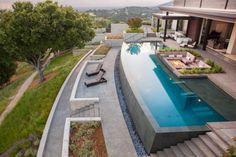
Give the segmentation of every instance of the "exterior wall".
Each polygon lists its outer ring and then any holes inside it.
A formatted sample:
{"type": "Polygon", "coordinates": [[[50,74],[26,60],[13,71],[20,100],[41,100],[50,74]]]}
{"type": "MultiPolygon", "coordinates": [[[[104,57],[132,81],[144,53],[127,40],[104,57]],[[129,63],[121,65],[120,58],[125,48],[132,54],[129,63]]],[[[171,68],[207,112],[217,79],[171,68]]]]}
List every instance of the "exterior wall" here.
{"type": "Polygon", "coordinates": [[[188,24],[188,20],[184,20],[183,23],[183,32],[187,32],[188,24]]]}
{"type": "Polygon", "coordinates": [[[175,0],[174,2],[174,6],[181,6],[179,7],[184,6],[184,0],[175,0]]]}
{"type": "Polygon", "coordinates": [[[197,43],[200,35],[202,23],[202,19],[200,18],[193,18],[195,19],[191,19],[189,22],[187,34],[187,36],[191,38],[192,40],[193,41],[197,41],[197,43]]]}
{"type": "Polygon", "coordinates": [[[225,7],[226,1],[224,0],[202,0],[202,8],[211,8],[220,9],[224,9],[225,7]]]}
{"type": "Polygon", "coordinates": [[[229,0],[228,2],[227,9],[236,9],[236,0],[229,0]]]}
{"type": "Polygon", "coordinates": [[[188,7],[200,7],[200,4],[201,0],[186,0],[185,6],[188,7]]]}
{"type": "Polygon", "coordinates": [[[236,24],[235,22],[234,26],[231,36],[228,47],[226,52],[229,54],[231,54],[236,55],[236,24]]]}
{"type": "Polygon", "coordinates": [[[224,9],[236,9],[236,0],[228,0],[228,4],[226,4],[227,2],[227,0],[174,0],[174,6],[182,7],[186,6],[184,7],[195,7],[200,8],[198,7],[207,8],[224,9]]]}

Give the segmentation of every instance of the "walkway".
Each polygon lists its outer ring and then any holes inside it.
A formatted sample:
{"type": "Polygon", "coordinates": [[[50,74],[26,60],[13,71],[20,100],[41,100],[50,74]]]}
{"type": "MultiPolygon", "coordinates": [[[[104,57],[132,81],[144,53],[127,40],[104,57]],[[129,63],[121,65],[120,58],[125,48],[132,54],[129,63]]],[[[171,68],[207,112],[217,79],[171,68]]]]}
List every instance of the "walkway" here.
{"type": "MultiPolygon", "coordinates": [[[[118,157],[133,157],[137,156],[136,152],[134,147],[121,111],[116,91],[114,75],[114,68],[115,60],[120,48],[112,48],[104,60],[103,68],[107,71],[104,77],[109,81],[105,84],[101,84],[84,90],[86,92],[92,92],[97,93],[100,100],[99,104],[100,108],[100,113],[102,121],[103,132],[107,149],[108,155],[118,157]]],[[[82,67],[82,65],[89,59],[85,59],[79,67],[73,72],[61,94],[57,107],[53,116],[44,150],[43,157],[61,157],[61,152],[65,120],[66,118],[71,116],[70,104],[69,100],[74,83],[78,73],[82,67]]]]}
{"type": "Polygon", "coordinates": [[[37,74],[37,72],[34,72],[34,73],[30,75],[30,77],[25,80],[25,81],[21,86],[19,90],[18,90],[16,95],[15,95],[13,100],[11,100],[11,101],[4,111],[0,116],[0,124],[2,123],[5,118],[14,108],[17,104],[18,102],[21,98],[25,92],[31,84],[34,79],[34,78],[37,74]]]}
{"type": "Polygon", "coordinates": [[[106,71],[105,76],[104,76],[109,82],[95,86],[87,88],[83,82],[90,79],[93,79],[93,77],[88,78],[85,74],[86,71],[90,71],[95,68],[96,68],[97,64],[89,64],[85,69],[82,75],[80,84],[78,85],[78,89],[76,93],[76,97],[83,98],[88,98],[99,97],[100,114],[102,119],[103,132],[107,149],[108,155],[112,157],[133,157],[137,156],[136,152],[127,128],[120,106],[116,91],[115,80],[114,75],[115,61],[118,54],[119,54],[120,48],[112,48],[104,59],[103,67],[106,71]]]}
{"type": "Polygon", "coordinates": [[[46,140],[46,144],[43,151],[43,156],[46,157],[60,157],[61,155],[62,144],[63,138],[64,129],[65,121],[67,117],[70,117],[71,112],[70,107],[70,103],[69,101],[71,93],[76,77],[82,66],[87,59],[85,59],[75,70],[72,74],[67,83],[65,86],[64,90],[62,91],[61,96],[59,100],[53,116],[52,119],[50,126],[48,135],[46,140]]]}

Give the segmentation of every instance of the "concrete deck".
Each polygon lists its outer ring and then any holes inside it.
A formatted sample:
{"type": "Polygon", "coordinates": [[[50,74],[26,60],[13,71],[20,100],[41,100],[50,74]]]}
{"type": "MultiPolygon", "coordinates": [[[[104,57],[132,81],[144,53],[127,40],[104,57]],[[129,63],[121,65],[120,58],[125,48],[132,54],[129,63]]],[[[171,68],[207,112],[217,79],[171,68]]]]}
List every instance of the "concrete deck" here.
{"type": "Polygon", "coordinates": [[[116,58],[120,50],[120,48],[112,48],[104,60],[104,64],[103,67],[106,71],[105,76],[104,76],[108,81],[109,82],[105,83],[95,86],[87,88],[83,87],[84,91],[86,91],[86,93],[97,93],[100,100],[99,104],[100,106],[100,113],[102,120],[102,122],[103,132],[107,149],[108,155],[108,156],[115,157],[122,157],[126,156],[129,157],[133,157],[137,156],[136,152],[126,125],[120,106],[116,91],[115,81],[114,74],[114,67],[116,58]]]}
{"type": "MultiPolygon", "coordinates": [[[[100,99],[99,105],[100,107],[100,113],[102,121],[103,132],[107,149],[108,155],[116,157],[122,157],[126,156],[129,157],[133,157],[137,156],[136,152],[129,133],[125,122],[123,116],[117,96],[114,75],[114,70],[115,60],[121,48],[112,48],[104,60],[103,68],[107,71],[104,77],[109,81],[106,83],[95,86],[89,88],[85,87],[84,82],[88,78],[85,74],[86,70],[93,69],[97,64],[92,64],[88,66],[83,74],[82,79],[80,82],[78,93],[78,97],[91,97],[98,96],[100,99]]],[[[76,78],[83,65],[87,60],[88,58],[83,61],[83,62],[74,72],[70,78],[63,91],[54,114],[50,128],[43,156],[46,157],[61,157],[61,152],[63,139],[64,127],[66,118],[71,116],[72,112],[70,108],[70,103],[69,101],[72,89],[76,78]]]]}

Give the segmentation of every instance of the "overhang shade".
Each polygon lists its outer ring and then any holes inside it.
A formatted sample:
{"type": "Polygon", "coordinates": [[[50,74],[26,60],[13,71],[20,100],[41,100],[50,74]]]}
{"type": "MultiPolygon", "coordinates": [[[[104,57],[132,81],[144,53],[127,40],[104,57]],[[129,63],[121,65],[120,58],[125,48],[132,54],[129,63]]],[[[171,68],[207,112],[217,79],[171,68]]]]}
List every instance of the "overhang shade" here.
{"type": "Polygon", "coordinates": [[[167,15],[162,13],[153,13],[152,15],[157,18],[160,19],[165,19],[163,20],[167,19],[180,20],[189,20],[191,17],[188,15],[181,14],[173,13],[167,15]]]}
{"type": "Polygon", "coordinates": [[[167,6],[163,6],[159,8],[164,11],[174,12],[184,14],[188,14],[186,15],[197,17],[209,19],[222,21],[227,22],[235,23],[236,21],[236,10],[224,9],[220,9],[202,8],[184,7],[167,6]]]}

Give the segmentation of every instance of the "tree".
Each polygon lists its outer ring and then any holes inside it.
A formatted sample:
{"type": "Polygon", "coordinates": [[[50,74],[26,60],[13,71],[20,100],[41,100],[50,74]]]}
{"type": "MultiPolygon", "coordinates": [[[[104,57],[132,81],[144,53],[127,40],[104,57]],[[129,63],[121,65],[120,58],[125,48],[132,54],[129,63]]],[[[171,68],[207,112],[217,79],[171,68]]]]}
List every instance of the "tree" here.
{"type": "Polygon", "coordinates": [[[13,59],[8,52],[3,49],[3,45],[0,44],[0,72],[1,70],[0,75],[0,86],[8,82],[11,76],[15,73],[16,67],[16,65],[13,59]]]}
{"type": "Polygon", "coordinates": [[[131,29],[137,29],[141,27],[142,25],[142,19],[137,17],[133,18],[131,18],[128,20],[128,24],[131,29]]]}
{"type": "Polygon", "coordinates": [[[34,66],[38,72],[40,77],[41,83],[44,79],[42,67],[42,60],[45,56],[48,49],[55,51],[68,49],[76,46],[80,48],[84,46],[86,42],[90,41],[95,35],[94,31],[92,27],[92,23],[88,15],[86,14],[79,13],[71,7],[67,7],[59,6],[58,3],[54,2],[48,0],[37,4],[35,6],[29,2],[17,2],[13,4],[13,11],[9,12],[9,18],[3,18],[3,23],[5,23],[3,28],[3,32],[0,36],[3,40],[8,49],[13,53],[19,61],[24,61],[34,66]]]}

